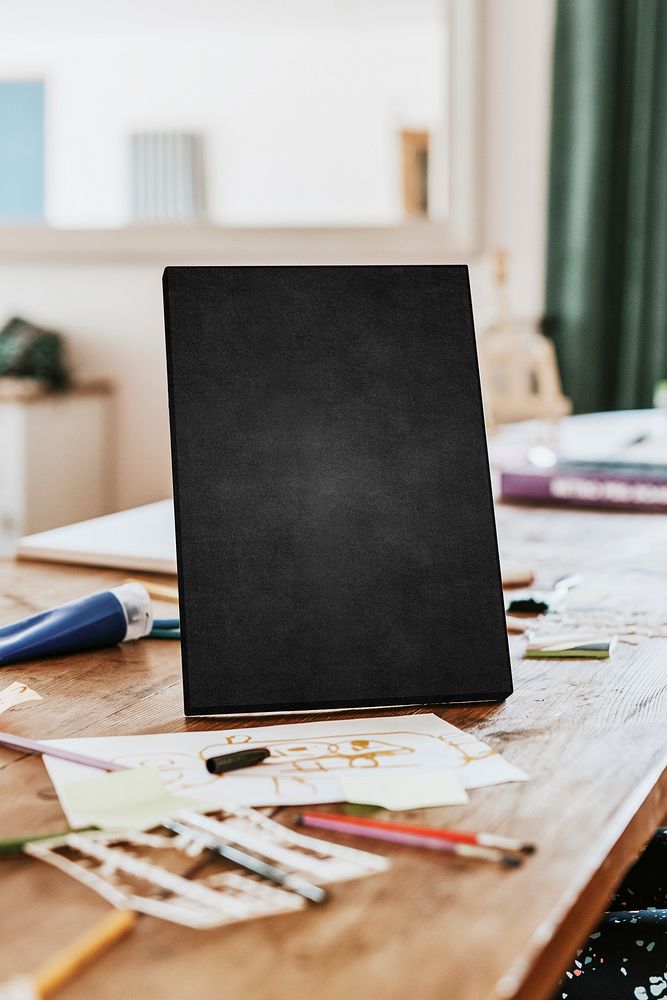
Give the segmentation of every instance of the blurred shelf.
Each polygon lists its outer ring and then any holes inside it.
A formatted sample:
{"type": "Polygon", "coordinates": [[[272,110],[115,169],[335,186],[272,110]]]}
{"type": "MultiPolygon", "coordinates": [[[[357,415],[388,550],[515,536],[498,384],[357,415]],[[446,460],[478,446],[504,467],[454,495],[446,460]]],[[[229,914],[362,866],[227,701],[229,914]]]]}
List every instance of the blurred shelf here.
{"type": "Polygon", "coordinates": [[[108,379],[97,378],[74,382],[66,390],[54,390],[46,387],[36,379],[23,377],[5,376],[0,376],[0,403],[20,403],[27,404],[46,401],[57,401],[86,396],[101,396],[110,395],[113,389],[112,384],[108,379]]]}
{"type": "Polygon", "coordinates": [[[455,242],[446,225],[417,220],[402,225],[382,227],[241,228],[181,225],[140,226],[112,229],[67,230],[44,227],[0,228],[0,265],[75,265],[140,264],[165,266],[176,264],[222,264],[393,263],[437,263],[466,260],[477,251],[478,246],[455,242]]]}

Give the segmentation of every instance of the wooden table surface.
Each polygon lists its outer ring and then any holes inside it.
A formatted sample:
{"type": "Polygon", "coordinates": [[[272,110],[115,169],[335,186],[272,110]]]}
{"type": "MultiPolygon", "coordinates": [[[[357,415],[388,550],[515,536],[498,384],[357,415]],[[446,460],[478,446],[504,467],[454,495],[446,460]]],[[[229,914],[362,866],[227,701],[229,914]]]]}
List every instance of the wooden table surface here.
{"type": "MultiPolygon", "coordinates": [[[[548,997],[572,952],[593,927],[620,878],[667,812],[667,784],[665,780],[667,639],[647,638],[634,645],[621,644],[610,661],[515,661],[515,693],[504,704],[433,709],[445,719],[484,738],[530,775],[530,781],[472,791],[470,806],[428,811],[428,822],[515,835],[537,842],[538,852],[516,871],[412,849],[337,838],[390,855],[393,863],[388,873],[336,886],[324,907],[213,931],[194,931],[144,917],[133,934],[60,992],[61,1000],[264,1000],[368,998],[375,1000],[484,1000],[498,997],[537,1000],[548,997]]],[[[44,702],[19,706],[2,717],[2,728],[37,738],[179,731],[239,726],[239,721],[183,718],[178,643],[146,640],[99,652],[3,669],[1,681],[23,680],[43,695],[44,702]]],[[[502,507],[497,510],[502,554],[537,568],[545,584],[564,573],[581,572],[605,605],[667,621],[667,519],[658,515],[581,513],[502,507]]],[[[0,860],[0,906],[4,915],[0,959],[0,978],[32,967],[106,911],[106,902],[63,874],[30,858],[0,860]]],[[[3,623],[122,580],[122,573],[8,561],[0,574],[0,613],[3,623]]],[[[63,828],[63,816],[41,760],[0,748],[0,837],[63,828]]]]}

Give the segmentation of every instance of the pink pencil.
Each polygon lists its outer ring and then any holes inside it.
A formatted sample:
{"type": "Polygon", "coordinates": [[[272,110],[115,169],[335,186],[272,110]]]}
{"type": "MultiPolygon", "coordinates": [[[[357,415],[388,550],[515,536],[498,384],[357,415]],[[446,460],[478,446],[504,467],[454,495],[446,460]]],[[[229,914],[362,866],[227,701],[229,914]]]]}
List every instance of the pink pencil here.
{"type": "Polygon", "coordinates": [[[521,859],[490,848],[462,843],[378,827],[355,824],[352,818],[345,817],[342,822],[331,816],[320,816],[314,812],[297,817],[296,822],[302,825],[345,834],[365,837],[408,846],[421,847],[450,854],[500,863],[508,867],[516,867],[521,864],[521,859]]]}
{"type": "Polygon", "coordinates": [[[71,762],[108,771],[113,771],[127,769],[124,765],[91,757],[68,750],[59,748],[37,741],[16,736],[6,732],[0,732],[0,744],[13,749],[65,759],[71,762]]]}
{"type": "Polygon", "coordinates": [[[302,821],[307,826],[309,818],[314,817],[318,820],[332,820],[337,823],[362,828],[375,828],[461,843],[496,848],[503,851],[530,854],[535,853],[535,845],[517,839],[486,833],[478,833],[390,821],[355,816],[351,817],[331,813],[305,811],[302,821]]]}

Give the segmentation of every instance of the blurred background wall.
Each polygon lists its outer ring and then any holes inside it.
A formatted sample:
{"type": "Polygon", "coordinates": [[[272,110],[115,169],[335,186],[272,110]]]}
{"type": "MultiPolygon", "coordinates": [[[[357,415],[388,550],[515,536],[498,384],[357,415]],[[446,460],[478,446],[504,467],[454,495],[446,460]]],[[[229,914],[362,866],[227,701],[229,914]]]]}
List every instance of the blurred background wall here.
{"type": "MultiPolygon", "coordinates": [[[[17,4],[0,40],[1,76],[46,76],[47,140],[55,150],[45,194],[46,222],[65,227],[94,226],[76,252],[36,233],[34,242],[15,230],[0,239],[0,319],[21,313],[36,323],[66,331],[72,365],[78,378],[104,375],[115,382],[115,483],[109,509],[148,502],[171,493],[160,277],[164,265],[180,262],[179,240],[173,229],[149,252],[137,253],[94,236],[104,228],[127,223],[127,201],[121,197],[127,149],[112,137],[143,128],[181,127],[204,133],[208,145],[207,200],[210,221],[222,225],[391,225],[400,220],[399,148],[386,125],[371,113],[384,101],[394,129],[428,127],[436,112],[441,36],[436,30],[433,5],[425,5],[419,33],[410,38],[410,18],[386,16],[380,36],[364,18],[356,27],[357,57],[340,61],[335,32],[314,64],[296,60],[294,45],[302,53],[303,41],[272,20],[261,29],[251,53],[196,32],[161,34],[160,4],[151,18],[127,5],[126,33],[121,45],[90,24],[97,7],[69,0],[49,5],[17,4]],[[287,157],[284,116],[278,130],[273,121],[291,93],[308,91],[313,116],[319,106],[343,118],[317,134],[302,112],[289,130],[293,145],[287,157]],[[223,141],[212,125],[222,107],[232,48],[248,87],[239,97],[245,117],[227,121],[223,141]],[[163,92],[172,61],[181,81],[184,62],[187,78],[205,77],[205,103],[180,85],[163,92]],[[63,117],[57,109],[68,88],[76,87],[75,111],[63,117]],[[81,39],[71,33],[77,16],[85,27],[81,39]],[[338,136],[335,152],[328,138],[330,130],[338,136]],[[86,40],[98,30],[94,48],[86,40]],[[81,88],[81,71],[91,84],[81,88]],[[304,168],[294,175],[294,161],[304,168]]],[[[488,253],[501,244],[511,255],[510,294],[517,314],[538,319],[544,311],[544,272],[551,59],[554,7],[552,0],[486,0],[483,13],[480,57],[476,63],[480,114],[476,233],[465,258],[471,265],[477,326],[491,320],[495,307],[488,253]]],[[[381,231],[332,257],[339,259],[411,259],[411,250],[389,252],[381,231]]],[[[248,38],[243,17],[230,34],[248,38]]],[[[414,259],[434,259],[427,244],[414,259]]],[[[223,264],[235,255],[228,248],[218,261],[223,264]]],[[[429,169],[433,172],[439,156],[433,149],[429,169]]],[[[332,258],[324,243],[318,259],[332,258]]],[[[436,259],[452,259],[447,248],[436,259]]]]}
{"type": "Polygon", "coordinates": [[[149,125],[153,131],[171,131],[181,126],[206,138],[207,220],[225,225],[384,224],[401,220],[399,151],[392,128],[405,121],[429,127],[438,119],[444,98],[442,15],[438,3],[416,1],[413,18],[407,5],[388,4],[380,17],[362,0],[352,34],[345,19],[328,16],[325,2],[320,16],[305,15],[301,5],[265,4],[255,17],[252,4],[205,4],[199,19],[196,8],[168,6],[163,18],[160,4],[138,5],[119,0],[113,23],[98,31],[95,5],[82,6],[74,0],[59,0],[35,37],[39,22],[29,4],[21,5],[3,55],[3,73],[22,76],[31,65],[47,78],[45,222],[62,228],[116,226],[132,222],[126,197],[126,136],[149,125]]]}

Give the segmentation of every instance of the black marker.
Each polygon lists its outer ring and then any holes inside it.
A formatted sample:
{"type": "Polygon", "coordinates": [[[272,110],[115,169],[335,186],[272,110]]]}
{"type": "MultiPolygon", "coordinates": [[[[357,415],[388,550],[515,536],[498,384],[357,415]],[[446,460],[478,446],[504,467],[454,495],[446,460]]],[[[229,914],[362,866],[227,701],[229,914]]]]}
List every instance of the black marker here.
{"type": "Polygon", "coordinates": [[[212,757],[206,760],[206,767],[209,773],[218,775],[233,770],[249,767],[258,764],[270,756],[270,750],[266,748],[253,748],[212,757]]]}

